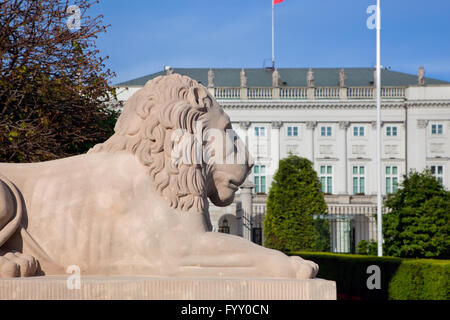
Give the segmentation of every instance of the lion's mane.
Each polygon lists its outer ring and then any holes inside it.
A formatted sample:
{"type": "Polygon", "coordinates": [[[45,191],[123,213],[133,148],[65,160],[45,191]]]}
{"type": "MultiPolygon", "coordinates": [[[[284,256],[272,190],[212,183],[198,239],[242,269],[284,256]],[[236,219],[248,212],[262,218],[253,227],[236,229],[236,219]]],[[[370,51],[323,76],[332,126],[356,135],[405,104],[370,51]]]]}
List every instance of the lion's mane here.
{"type": "MultiPolygon", "coordinates": [[[[170,158],[174,145],[172,136],[173,132],[180,129],[194,134],[198,120],[202,125],[202,130],[208,126],[206,115],[212,104],[212,100],[207,94],[206,88],[191,78],[175,74],[165,76],[160,76],[147,82],[145,86],[133,95],[127,102],[115,126],[115,134],[106,141],[93,147],[88,153],[99,153],[130,152],[138,158],[142,165],[146,166],[150,177],[153,181],[157,190],[168,202],[171,207],[184,211],[204,213],[207,208],[206,181],[212,173],[212,167],[203,163],[195,164],[176,163],[170,158]]],[[[189,152],[194,153],[196,147],[192,144],[189,152]]]]}

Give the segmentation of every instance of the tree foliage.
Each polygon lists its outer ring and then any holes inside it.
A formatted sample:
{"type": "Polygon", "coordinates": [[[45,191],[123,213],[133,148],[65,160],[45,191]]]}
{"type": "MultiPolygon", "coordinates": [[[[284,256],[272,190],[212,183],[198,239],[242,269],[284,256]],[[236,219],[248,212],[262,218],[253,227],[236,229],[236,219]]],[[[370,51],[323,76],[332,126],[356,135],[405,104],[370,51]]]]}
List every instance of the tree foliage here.
{"type": "Polygon", "coordinates": [[[358,243],[357,248],[357,253],[361,255],[371,255],[376,256],[378,248],[377,241],[373,240],[362,240],[358,243]]]}
{"type": "Polygon", "coordinates": [[[327,207],[324,197],[321,191],[321,185],[316,173],[313,168],[312,164],[309,160],[292,155],[287,158],[279,161],[279,168],[274,176],[268,197],[267,206],[267,212],[264,222],[264,232],[265,246],[286,252],[290,252],[298,250],[328,250],[325,248],[329,242],[328,225],[328,221],[317,217],[326,215],[327,207]],[[323,236],[325,240],[319,238],[323,236]]]}
{"type": "Polygon", "coordinates": [[[91,18],[87,12],[95,2],[87,0],[10,0],[0,1],[0,161],[9,162],[30,162],[54,159],[83,152],[96,143],[104,140],[111,135],[113,124],[117,117],[116,113],[107,109],[106,104],[110,98],[114,96],[114,89],[109,86],[108,82],[114,75],[109,69],[105,70],[104,58],[100,57],[95,42],[99,33],[106,31],[106,26],[102,25],[102,16],[91,18]],[[80,29],[69,29],[68,20],[76,11],[67,11],[71,4],[79,7],[80,29]]]}
{"type": "Polygon", "coordinates": [[[432,175],[430,171],[426,170],[420,173],[412,171],[404,179],[397,193],[396,193],[386,200],[385,205],[390,209],[389,213],[383,216],[384,251],[386,255],[401,257],[413,257],[440,258],[449,259],[450,255],[450,239],[449,235],[450,221],[450,192],[445,190],[444,186],[432,175]]]}

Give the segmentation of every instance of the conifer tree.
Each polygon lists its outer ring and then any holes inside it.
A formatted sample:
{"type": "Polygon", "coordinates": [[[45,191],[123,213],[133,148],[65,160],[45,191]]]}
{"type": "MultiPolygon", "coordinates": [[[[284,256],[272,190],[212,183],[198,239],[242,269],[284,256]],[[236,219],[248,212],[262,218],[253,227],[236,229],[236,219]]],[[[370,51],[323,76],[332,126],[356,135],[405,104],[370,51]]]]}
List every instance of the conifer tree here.
{"type": "Polygon", "coordinates": [[[286,252],[302,250],[327,250],[323,243],[329,243],[328,226],[327,220],[319,220],[314,218],[326,215],[327,207],[321,188],[320,182],[311,162],[307,159],[292,155],[287,158],[279,161],[279,168],[274,176],[268,197],[267,206],[267,212],[264,222],[264,230],[265,246],[286,252]],[[322,237],[325,229],[325,241],[317,238],[322,234],[322,237]],[[315,225],[315,221],[320,221],[320,223],[315,225]]]}

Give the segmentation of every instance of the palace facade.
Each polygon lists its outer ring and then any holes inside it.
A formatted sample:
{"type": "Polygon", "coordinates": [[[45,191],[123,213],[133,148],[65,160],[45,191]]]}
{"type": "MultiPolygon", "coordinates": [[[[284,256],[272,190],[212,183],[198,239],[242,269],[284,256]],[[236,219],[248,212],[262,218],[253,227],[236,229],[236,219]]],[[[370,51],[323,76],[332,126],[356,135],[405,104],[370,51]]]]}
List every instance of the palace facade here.
{"type": "MultiPolygon", "coordinates": [[[[376,145],[376,107],[373,68],[265,69],[194,69],[166,67],[163,71],[123,83],[118,85],[118,100],[125,101],[149,80],[159,75],[175,72],[195,79],[208,87],[230,117],[235,131],[247,144],[255,160],[253,172],[231,206],[224,208],[217,208],[211,205],[210,211],[214,230],[239,235],[261,244],[263,240],[263,222],[266,198],[280,159],[287,157],[291,153],[311,160],[322,184],[322,189],[328,204],[328,218],[331,222],[331,250],[335,252],[354,252],[358,241],[376,239],[376,225],[375,221],[377,184],[376,145]]],[[[424,71],[422,67],[416,76],[389,70],[382,70],[382,163],[383,173],[382,188],[384,196],[396,192],[403,175],[413,169],[420,171],[427,168],[449,189],[450,183],[450,83],[424,77],[424,71]]]]}

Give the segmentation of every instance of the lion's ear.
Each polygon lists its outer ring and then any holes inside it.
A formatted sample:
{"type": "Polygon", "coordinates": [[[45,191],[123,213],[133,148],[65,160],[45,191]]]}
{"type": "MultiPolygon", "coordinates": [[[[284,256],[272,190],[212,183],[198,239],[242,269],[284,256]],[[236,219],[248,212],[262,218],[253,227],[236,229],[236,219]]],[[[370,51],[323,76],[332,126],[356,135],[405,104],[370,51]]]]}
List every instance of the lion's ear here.
{"type": "Polygon", "coordinates": [[[193,87],[189,89],[188,100],[191,105],[196,108],[202,107],[203,101],[203,99],[207,97],[207,93],[206,92],[203,88],[199,87],[193,87]]]}

